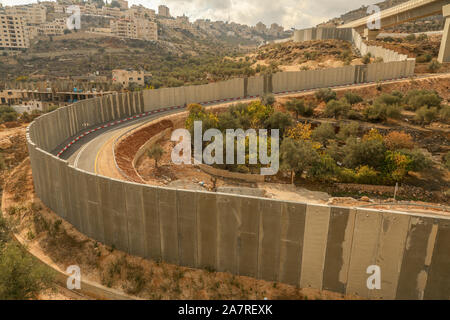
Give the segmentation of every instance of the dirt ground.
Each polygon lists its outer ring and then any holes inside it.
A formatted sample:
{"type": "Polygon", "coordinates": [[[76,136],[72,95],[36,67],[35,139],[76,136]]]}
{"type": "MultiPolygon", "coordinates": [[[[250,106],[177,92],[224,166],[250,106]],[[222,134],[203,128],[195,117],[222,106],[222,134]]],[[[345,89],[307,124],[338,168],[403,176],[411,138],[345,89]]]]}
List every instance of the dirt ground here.
{"type": "Polygon", "coordinates": [[[263,66],[277,65],[280,71],[288,71],[311,70],[340,67],[344,66],[346,61],[343,57],[344,52],[348,53],[347,63],[352,65],[361,64],[361,58],[356,55],[352,51],[351,46],[348,42],[336,40],[328,40],[324,41],[310,41],[299,43],[289,42],[281,44],[273,44],[261,48],[255,53],[246,56],[254,61],[252,68],[256,69],[258,65],[263,66]]]}

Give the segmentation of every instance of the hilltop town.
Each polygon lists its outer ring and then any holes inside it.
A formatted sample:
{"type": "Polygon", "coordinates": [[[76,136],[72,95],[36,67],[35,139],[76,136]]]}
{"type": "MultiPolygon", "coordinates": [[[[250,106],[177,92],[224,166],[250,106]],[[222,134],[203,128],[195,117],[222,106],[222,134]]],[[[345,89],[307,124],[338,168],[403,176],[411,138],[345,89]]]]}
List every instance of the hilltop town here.
{"type": "Polygon", "coordinates": [[[59,36],[73,32],[84,31],[97,35],[114,36],[125,39],[135,39],[148,41],[171,40],[171,31],[176,30],[190,33],[199,38],[217,37],[233,38],[252,43],[261,43],[269,39],[279,38],[285,34],[284,28],[275,23],[268,28],[261,22],[252,27],[232,22],[214,21],[202,19],[191,22],[187,16],[172,17],[169,7],[160,4],[157,12],[141,5],[135,5],[129,6],[127,0],[114,0],[108,4],[100,0],[79,1],[75,0],[60,0],[56,1],[43,1],[36,4],[8,7],[0,7],[0,22],[5,33],[0,36],[0,49],[20,50],[29,48],[34,40],[41,36],[59,36]],[[71,27],[67,22],[68,18],[77,14],[79,9],[82,19],[80,26],[75,25],[71,27]]]}

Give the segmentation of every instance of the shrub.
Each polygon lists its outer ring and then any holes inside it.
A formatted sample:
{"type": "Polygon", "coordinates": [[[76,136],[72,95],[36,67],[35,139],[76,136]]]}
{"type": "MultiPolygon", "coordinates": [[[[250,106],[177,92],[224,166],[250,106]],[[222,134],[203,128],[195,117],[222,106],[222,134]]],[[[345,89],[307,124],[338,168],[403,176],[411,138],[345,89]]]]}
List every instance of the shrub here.
{"type": "Polygon", "coordinates": [[[341,122],[339,131],[336,137],[340,140],[342,141],[346,141],[349,137],[354,137],[358,135],[359,131],[359,124],[356,122],[350,122],[348,123],[342,123],[341,122]]]}
{"type": "Polygon", "coordinates": [[[336,92],[330,89],[331,88],[324,89],[326,88],[319,89],[321,90],[316,91],[315,96],[317,100],[322,101],[327,103],[332,100],[336,100],[337,98],[336,92]]]}
{"type": "Polygon", "coordinates": [[[417,40],[422,41],[424,41],[428,39],[428,36],[427,35],[423,33],[424,34],[420,34],[417,38],[417,40]]]}
{"type": "Polygon", "coordinates": [[[419,149],[415,148],[411,149],[402,149],[397,151],[407,156],[411,161],[410,165],[409,170],[417,172],[427,169],[432,167],[433,162],[430,158],[425,156],[423,152],[419,149]]]}
{"type": "Polygon", "coordinates": [[[383,141],[378,139],[363,139],[360,141],[354,138],[349,138],[346,144],[343,149],[345,156],[343,162],[346,167],[352,168],[356,168],[363,165],[367,165],[373,168],[382,168],[384,161],[385,147],[383,141]]]}
{"type": "Polygon", "coordinates": [[[325,115],[328,117],[335,117],[333,118],[337,119],[340,117],[345,117],[349,111],[350,111],[351,107],[345,99],[342,99],[338,101],[336,100],[330,100],[327,104],[325,110],[325,115]]]}
{"type": "Polygon", "coordinates": [[[364,111],[364,115],[366,120],[372,122],[383,122],[389,118],[398,119],[401,115],[401,107],[398,105],[388,105],[384,103],[376,102],[375,104],[368,107],[364,111]]]}
{"type": "Polygon", "coordinates": [[[387,148],[391,150],[408,149],[412,149],[414,146],[414,142],[412,138],[409,134],[403,132],[393,131],[384,137],[384,142],[387,148]]]}
{"type": "Polygon", "coordinates": [[[365,100],[360,96],[351,92],[347,92],[346,94],[345,92],[345,99],[352,105],[357,104],[355,103],[359,103],[365,100]]]}
{"type": "Polygon", "coordinates": [[[329,154],[325,153],[320,155],[317,161],[314,161],[311,167],[308,172],[308,175],[312,178],[318,180],[330,180],[338,171],[338,167],[334,159],[329,155],[329,154]]]}
{"type": "Polygon", "coordinates": [[[431,62],[432,58],[433,57],[429,54],[424,54],[426,55],[423,55],[416,57],[416,62],[419,63],[426,63],[431,62]]]}
{"type": "Polygon", "coordinates": [[[357,168],[356,171],[355,178],[358,183],[363,184],[375,184],[379,183],[379,179],[378,175],[380,173],[366,165],[357,168]]]}
{"type": "Polygon", "coordinates": [[[450,105],[446,105],[441,108],[439,116],[441,120],[445,122],[446,122],[450,121],[450,105]]]}
{"type": "Polygon", "coordinates": [[[441,70],[442,64],[437,61],[438,60],[433,60],[433,62],[432,60],[428,66],[428,71],[432,73],[434,73],[438,71],[440,68],[441,70]]]}
{"type": "Polygon", "coordinates": [[[347,114],[347,118],[351,120],[363,120],[364,117],[363,116],[361,113],[355,110],[351,109],[347,114]]]}
{"type": "Polygon", "coordinates": [[[393,105],[400,104],[402,98],[397,95],[389,94],[385,93],[376,98],[375,103],[375,104],[379,103],[380,104],[393,105]]]}
{"type": "Polygon", "coordinates": [[[429,107],[423,106],[425,107],[422,107],[416,111],[415,119],[418,123],[423,124],[428,124],[435,120],[437,117],[438,113],[438,109],[435,107],[429,107]]]}
{"type": "Polygon", "coordinates": [[[410,158],[406,155],[399,152],[393,151],[388,151],[386,154],[386,168],[391,179],[396,182],[401,182],[407,174],[410,169],[411,162],[412,162],[410,158]]]}
{"type": "Polygon", "coordinates": [[[292,121],[290,116],[285,113],[276,111],[265,121],[265,126],[269,129],[279,129],[280,131],[280,136],[283,136],[285,130],[292,125],[292,121]]]}
{"type": "Polygon", "coordinates": [[[416,38],[415,34],[409,34],[405,39],[409,42],[411,42],[415,40],[416,40],[416,38]]]}
{"type": "Polygon", "coordinates": [[[366,54],[366,55],[362,57],[362,63],[365,64],[369,64],[371,61],[371,56],[368,54],[366,54]]]}
{"type": "Polygon", "coordinates": [[[312,135],[312,139],[315,141],[319,142],[324,145],[326,145],[327,141],[335,138],[335,130],[333,126],[329,123],[323,123],[315,129],[313,130],[312,135]]]}
{"type": "Polygon", "coordinates": [[[148,157],[154,160],[155,162],[155,167],[158,168],[158,163],[159,161],[162,157],[164,153],[164,151],[162,147],[158,144],[154,144],[147,152],[148,157]]]}
{"type": "Polygon", "coordinates": [[[450,170],[450,152],[447,152],[444,157],[443,162],[445,167],[449,170],[450,170]]]}
{"type": "Polygon", "coordinates": [[[262,96],[260,100],[263,105],[268,106],[272,106],[275,102],[275,96],[273,94],[269,93],[267,93],[262,96]]]}
{"type": "Polygon", "coordinates": [[[302,99],[292,99],[286,103],[286,109],[296,114],[296,118],[298,119],[299,115],[305,116],[308,117],[313,115],[315,107],[312,103],[307,103],[302,99]]]}
{"type": "Polygon", "coordinates": [[[281,167],[283,170],[287,170],[291,172],[291,181],[293,184],[294,180],[295,173],[302,174],[304,170],[306,170],[312,166],[319,158],[317,152],[310,141],[297,141],[290,138],[285,138],[282,143],[280,147],[280,153],[281,167]]]}
{"type": "Polygon", "coordinates": [[[404,96],[403,101],[407,106],[405,107],[409,110],[416,110],[424,106],[435,107],[439,108],[443,99],[434,91],[422,90],[411,90],[404,96]]]}
{"type": "Polygon", "coordinates": [[[4,248],[0,254],[0,300],[15,300],[36,299],[39,293],[43,290],[51,287],[53,279],[53,275],[47,267],[37,262],[25,251],[17,245],[13,244],[9,244],[4,248]]]}

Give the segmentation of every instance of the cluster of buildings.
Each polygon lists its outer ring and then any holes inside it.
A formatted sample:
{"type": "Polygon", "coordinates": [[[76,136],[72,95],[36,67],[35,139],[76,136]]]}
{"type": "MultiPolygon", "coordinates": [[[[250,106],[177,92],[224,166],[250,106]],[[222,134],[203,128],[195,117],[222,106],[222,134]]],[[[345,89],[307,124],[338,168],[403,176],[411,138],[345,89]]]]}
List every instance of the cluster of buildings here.
{"type": "Polygon", "coordinates": [[[127,0],[113,0],[107,4],[98,0],[79,1],[75,0],[59,0],[55,1],[43,1],[34,4],[2,7],[0,3],[0,49],[24,49],[28,48],[32,39],[39,36],[53,36],[62,35],[67,32],[67,19],[73,15],[73,11],[67,9],[73,6],[78,6],[80,15],[101,17],[109,19],[109,25],[87,28],[91,32],[108,34],[122,38],[158,41],[158,30],[162,28],[180,29],[209,36],[232,36],[255,41],[263,41],[265,36],[278,37],[283,35],[284,31],[283,27],[273,23],[269,28],[260,22],[254,27],[239,24],[220,21],[213,21],[201,19],[191,23],[187,16],[172,17],[169,8],[163,5],[158,6],[158,12],[140,5],[129,6],[127,0]]]}

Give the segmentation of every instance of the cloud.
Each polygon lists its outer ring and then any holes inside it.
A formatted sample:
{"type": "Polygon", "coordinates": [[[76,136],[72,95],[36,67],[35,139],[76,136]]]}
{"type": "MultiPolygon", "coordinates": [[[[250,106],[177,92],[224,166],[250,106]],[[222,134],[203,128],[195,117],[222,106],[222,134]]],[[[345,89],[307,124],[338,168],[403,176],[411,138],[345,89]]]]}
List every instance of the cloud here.
{"type": "MultiPolygon", "coordinates": [[[[129,0],[130,5],[135,4],[141,4],[147,7],[155,9],[161,4],[167,5],[170,9],[172,15],[177,16],[185,14],[190,17],[192,21],[196,19],[205,19],[229,21],[250,25],[254,25],[260,21],[269,26],[273,23],[277,23],[287,28],[304,28],[314,26],[331,18],[339,16],[344,13],[362,6],[376,3],[382,0],[280,0],[276,1],[272,0],[129,0]]],[[[36,2],[36,0],[0,0],[3,5],[9,5],[36,2]]]]}
{"type": "MultiPolygon", "coordinates": [[[[313,26],[349,11],[360,7],[363,5],[373,4],[381,0],[283,0],[276,1],[270,0],[163,0],[150,1],[155,8],[160,4],[165,4],[171,9],[171,13],[175,16],[185,14],[193,20],[200,18],[208,18],[212,20],[232,21],[244,24],[253,25],[260,21],[267,25],[274,23],[280,24],[287,28],[304,28],[313,26]]],[[[144,5],[151,3],[147,0],[130,0],[130,3],[140,3],[144,5]]]]}

